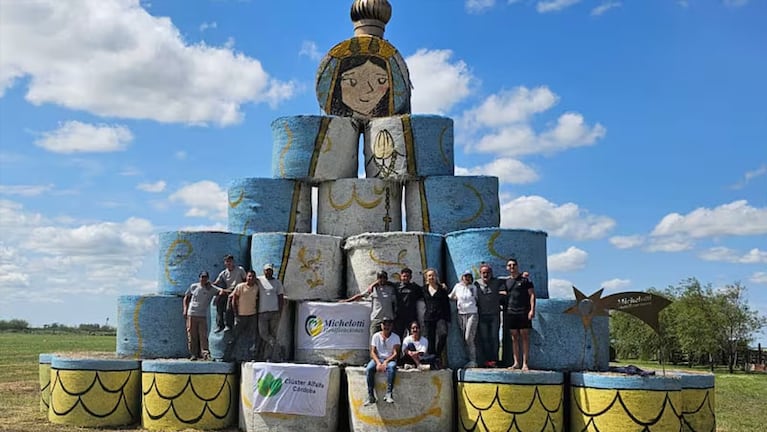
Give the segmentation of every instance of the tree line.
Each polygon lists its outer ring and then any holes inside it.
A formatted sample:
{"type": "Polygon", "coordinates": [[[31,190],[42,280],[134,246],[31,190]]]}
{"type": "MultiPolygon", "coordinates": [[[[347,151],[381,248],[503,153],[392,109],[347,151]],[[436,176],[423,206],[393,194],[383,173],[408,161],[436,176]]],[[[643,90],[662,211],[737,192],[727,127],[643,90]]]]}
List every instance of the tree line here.
{"type": "Polygon", "coordinates": [[[712,366],[726,364],[731,374],[737,366],[750,360],[749,344],[753,342],[753,336],[767,324],[767,317],[760,316],[758,311],[751,308],[745,297],[747,287],[737,282],[715,290],[711,284],[702,285],[696,278],[690,278],[663,290],[651,289],[647,291],[669,298],[673,303],[660,312],[660,334],[656,334],[650,327],[631,315],[619,312],[611,312],[610,325],[611,345],[618,359],[657,360],[673,364],[685,362],[691,366],[705,364],[712,366]]]}
{"type": "Polygon", "coordinates": [[[110,325],[92,324],[80,324],[76,326],[69,326],[58,323],[46,324],[41,328],[36,328],[30,327],[28,321],[17,319],[0,320],[0,331],[18,331],[39,332],[84,333],[106,335],[111,335],[116,333],[116,329],[110,325]]]}

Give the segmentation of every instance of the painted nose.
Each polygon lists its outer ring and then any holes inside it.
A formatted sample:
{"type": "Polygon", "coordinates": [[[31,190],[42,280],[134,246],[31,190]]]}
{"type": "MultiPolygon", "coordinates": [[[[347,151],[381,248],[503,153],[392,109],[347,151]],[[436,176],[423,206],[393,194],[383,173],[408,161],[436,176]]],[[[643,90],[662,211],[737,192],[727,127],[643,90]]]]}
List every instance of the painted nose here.
{"type": "Polygon", "coordinates": [[[370,93],[374,91],[374,88],[370,82],[371,81],[367,81],[368,87],[369,85],[369,89],[368,93],[370,93]]]}

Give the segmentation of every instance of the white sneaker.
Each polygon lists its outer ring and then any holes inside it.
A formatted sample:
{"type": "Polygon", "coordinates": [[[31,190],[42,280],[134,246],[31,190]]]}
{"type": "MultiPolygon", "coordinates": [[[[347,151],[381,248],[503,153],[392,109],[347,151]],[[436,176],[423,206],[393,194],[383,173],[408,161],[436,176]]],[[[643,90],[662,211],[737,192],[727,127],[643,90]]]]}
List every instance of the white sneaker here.
{"type": "Polygon", "coordinates": [[[408,370],[416,368],[415,367],[414,365],[407,363],[404,366],[404,370],[408,370]]]}
{"type": "Polygon", "coordinates": [[[376,403],[376,400],[374,396],[368,396],[365,401],[363,405],[363,406],[367,406],[372,405],[376,403]]]}
{"type": "Polygon", "coordinates": [[[431,366],[427,364],[422,364],[419,366],[419,370],[422,371],[427,371],[431,370],[431,366]]]}
{"type": "Polygon", "coordinates": [[[394,403],[394,400],[392,394],[393,393],[387,392],[384,397],[384,401],[388,403],[394,403]]]}

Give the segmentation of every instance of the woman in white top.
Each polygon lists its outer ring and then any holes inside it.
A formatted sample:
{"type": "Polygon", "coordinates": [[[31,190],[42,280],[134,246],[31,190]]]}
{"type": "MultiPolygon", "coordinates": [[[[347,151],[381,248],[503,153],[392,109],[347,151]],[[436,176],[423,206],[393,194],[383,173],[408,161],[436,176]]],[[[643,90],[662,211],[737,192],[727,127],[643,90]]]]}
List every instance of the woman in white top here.
{"type": "Polygon", "coordinates": [[[449,295],[449,299],[457,301],[458,321],[459,327],[464,339],[466,350],[470,360],[464,366],[464,368],[476,367],[476,350],[475,339],[478,322],[478,311],[476,297],[476,288],[473,282],[473,276],[472,272],[467,270],[461,275],[461,281],[456,284],[449,295]]]}
{"type": "Polygon", "coordinates": [[[421,335],[420,327],[417,321],[412,321],[408,327],[409,333],[402,343],[402,357],[401,362],[406,370],[414,368],[421,370],[431,369],[430,365],[435,365],[436,356],[433,354],[427,354],[429,344],[427,338],[421,335]]]}

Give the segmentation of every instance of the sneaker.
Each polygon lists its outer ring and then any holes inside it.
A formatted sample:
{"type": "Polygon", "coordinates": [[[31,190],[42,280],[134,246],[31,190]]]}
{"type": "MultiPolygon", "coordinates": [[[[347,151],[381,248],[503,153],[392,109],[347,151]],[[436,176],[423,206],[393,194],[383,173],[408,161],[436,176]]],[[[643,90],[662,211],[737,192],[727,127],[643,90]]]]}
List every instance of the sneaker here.
{"type": "Polygon", "coordinates": [[[194,356],[190,356],[189,359],[190,361],[194,361],[198,360],[198,357],[193,355],[194,356]]]}
{"type": "Polygon", "coordinates": [[[365,401],[363,405],[363,406],[367,406],[372,405],[376,403],[376,399],[375,396],[371,395],[369,395],[367,399],[365,401]]]}
{"type": "Polygon", "coordinates": [[[464,365],[464,368],[475,368],[477,367],[477,363],[473,361],[470,361],[464,365]]]}
{"type": "Polygon", "coordinates": [[[495,368],[496,366],[496,362],[494,361],[488,361],[483,365],[487,368],[495,368]]]}
{"type": "Polygon", "coordinates": [[[407,363],[404,366],[404,370],[408,370],[416,368],[415,367],[415,365],[407,363]]]}
{"type": "Polygon", "coordinates": [[[384,401],[388,403],[394,403],[394,401],[393,396],[391,392],[387,392],[384,397],[384,401]]]}
{"type": "Polygon", "coordinates": [[[431,366],[427,364],[422,364],[419,366],[419,370],[422,371],[426,371],[431,370],[431,366]]]}
{"type": "Polygon", "coordinates": [[[223,326],[219,326],[214,332],[216,333],[220,333],[220,332],[225,329],[224,328],[223,326]]]}
{"type": "Polygon", "coordinates": [[[204,361],[212,361],[210,353],[207,353],[207,352],[203,354],[202,359],[204,361]]]}

